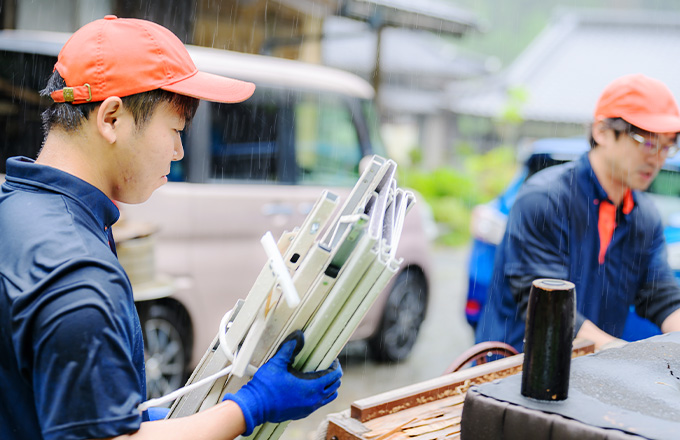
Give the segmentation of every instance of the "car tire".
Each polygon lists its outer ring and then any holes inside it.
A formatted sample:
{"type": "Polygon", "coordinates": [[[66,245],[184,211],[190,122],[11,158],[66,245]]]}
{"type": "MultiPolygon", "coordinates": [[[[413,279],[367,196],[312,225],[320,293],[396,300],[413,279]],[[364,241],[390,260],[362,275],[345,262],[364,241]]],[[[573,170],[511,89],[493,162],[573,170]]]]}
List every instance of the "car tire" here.
{"type": "Polygon", "coordinates": [[[189,373],[188,369],[193,345],[193,333],[191,323],[186,311],[178,302],[171,300],[161,300],[136,303],[142,329],[145,347],[145,357],[147,392],[147,398],[156,398],[167,394],[184,385],[189,373]]]}
{"type": "Polygon", "coordinates": [[[386,302],[378,331],[368,340],[372,355],[377,361],[386,362],[398,362],[404,360],[410,353],[416,341],[422,323],[424,319],[427,306],[427,284],[422,273],[416,269],[407,269],[399,274],[390,292],[386,302]]]}

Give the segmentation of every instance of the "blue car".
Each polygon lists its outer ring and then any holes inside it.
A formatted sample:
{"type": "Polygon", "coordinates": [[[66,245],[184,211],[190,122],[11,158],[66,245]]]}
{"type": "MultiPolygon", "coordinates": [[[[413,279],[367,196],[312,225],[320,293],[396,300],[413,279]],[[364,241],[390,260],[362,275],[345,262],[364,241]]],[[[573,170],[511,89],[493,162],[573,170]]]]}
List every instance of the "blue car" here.
{"type": "MultiPolygon", "coordinates": [[[[488,288],[491,280],[496,249],[503,237],[508,215],[520,188],[526,179],[542,169],[576,159],[591,148],[586,138],[547,138],[533,142],[526,153],[521,168],[503,193],[491,202],[473,208],[471,226],[473,238],[469,262],[469,282],[467,300],[465,311],[468,323],[474,328],[477,324],[483,307],[486,301],[488,288]]],[[[680,282],[680,155],[667,160],[659,174],[648,190],[661,214],[665,224],[664,233],[668,247],[669,263],[675,274],[676,279],[680,282]]],[[[661,333],[658,326],[638,316],[631,307],[622,338],[628,341],[640,340],[661,333]]]]}

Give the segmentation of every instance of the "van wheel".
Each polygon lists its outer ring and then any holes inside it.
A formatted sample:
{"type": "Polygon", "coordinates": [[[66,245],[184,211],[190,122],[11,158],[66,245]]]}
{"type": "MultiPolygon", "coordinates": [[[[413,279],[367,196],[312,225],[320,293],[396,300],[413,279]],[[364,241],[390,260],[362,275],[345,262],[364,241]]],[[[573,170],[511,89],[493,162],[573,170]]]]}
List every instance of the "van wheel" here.
{"type": "Polygon", "coordinates": [[[427,284],[422,274],[418,270],[408,269],[399,274],[389,294],[378,331],[369,340],[372,356],[379,361],[384,361],[398,362],[404,360],[410,353],[416,341],[422,323],[424,319],[427,305],[427,284]]]}
{"type": "Polygon", "coordinates": [[[193,334],[191,324],[187,312],[180,304],[172,300],[162,300],[136,303],[140,318],[145,346],[145,358],[147,393],[147,398],[153,398],[160,397],[169,393],[184,385],[188,375],[188,370],[193,341],[193,334]]]}

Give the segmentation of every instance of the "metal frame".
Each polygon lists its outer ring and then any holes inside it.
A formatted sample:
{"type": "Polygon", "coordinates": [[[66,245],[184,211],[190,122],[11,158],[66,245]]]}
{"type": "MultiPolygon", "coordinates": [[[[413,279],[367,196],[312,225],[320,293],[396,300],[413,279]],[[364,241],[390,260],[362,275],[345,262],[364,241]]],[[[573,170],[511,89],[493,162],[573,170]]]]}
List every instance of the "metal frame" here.
{"type": "MultiPolygon", "coordinates": [[[[172,406],[168,418],[187,416],[219,403],[225,394],[235,392],[249,380],[249,374],[272,357],[285,337],[294,330],[301,329],[305,334],[305,346],[294,362],[294,366],[303,371],[318,371],[330,366],[379,294],[398,270],[401,260],[394,258],[404,217],[415,200],[414,194],[396,187],[396,163],[374,156],[342,207],[336,210],[338,198],[325,190],[320,197],[301,227],[282,235],[278,242],[278,248],[300,299],[298,306],[291,307],[283,298],[280,279],[273,270],[275,258],[270,259],[259,275],[245,301],[240,301],[232,312],[223,339],[228,350],[223,352],[218,334],[191,376],[188,384],[196,382],[232,364],[231,374],[178,398],[172,406]],[[233,362],[225,352],[234,353],[233,362]]],[[[250,437],[261,440],[278,438],[288,424],[267,424],[257,428],[250,437]]]]}

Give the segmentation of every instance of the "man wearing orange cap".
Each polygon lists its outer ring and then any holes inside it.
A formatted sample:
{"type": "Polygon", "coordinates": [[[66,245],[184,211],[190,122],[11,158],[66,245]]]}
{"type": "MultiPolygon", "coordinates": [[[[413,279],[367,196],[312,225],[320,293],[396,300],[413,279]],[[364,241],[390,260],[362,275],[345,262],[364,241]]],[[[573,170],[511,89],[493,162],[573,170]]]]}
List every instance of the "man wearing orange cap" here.
{"type": "Polygon", "coordinates": [[[112,200],[140,204],[167,180],[171,162],[184,157],[180,133],[195,114],[199,99],[228,103],[244,101],[254,92],[254,84],[199,72],[179,39],[163,27],[147,21],[108,16],[84,26],[71,37],[61,51],[44,93],[56,102],[42,114],[46,135],[38,160],[19,157],[8,159],[6,181],[0,190],[0,396],[0,436],[1,440],[125,438],[148,439],[232,439],[241,434],[248,435],[261,423],[299,419],[336,398],[342,372],[337,360],[330,369],[314,373],[300,373],[289,366],[304,343],[301,332],[294,332],[248,384],[211,409],[189,417],[149,422],[149,414],[136,409],[146,396],[142,334],[129,280],[116,257],[111,228],[120,214],[112,200]]]}
{"type": "Polygon", "coordinates": [[[663,332],[680,331],[680,289],[668,264],[661,217],[645,193],[667,158],[677,152],[677,135],[680,130],[680,112],[671,91],[660,81],[638,74],[623,76],[608,85],[597,102],[594,122],[591,128],[591,150],[574,162],[549,168],[535,175],[524,184],[510,213],[504,238],[497,251],[488,299],[476,330],[476,341],[504,341],[522,352],[527,305],[532,281],[539,278],[568,279],[576,285],[576,336],[593,341],[598,349],[619,344],[630,305],[635,305],[637,313],[660,326],[663,332]]]}

